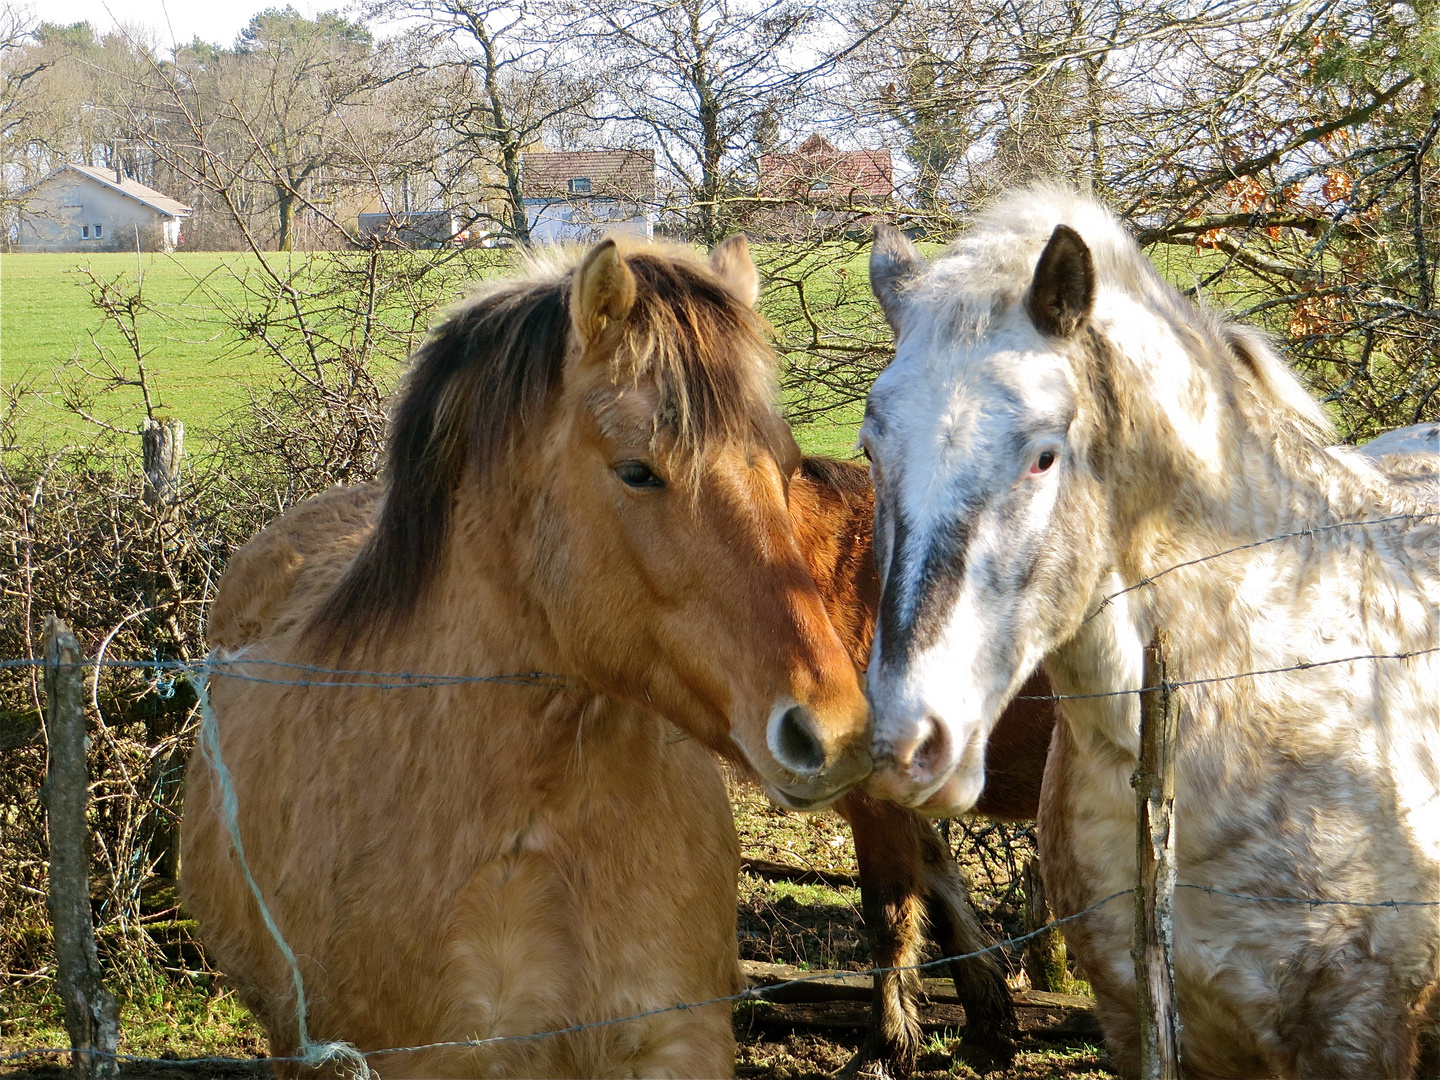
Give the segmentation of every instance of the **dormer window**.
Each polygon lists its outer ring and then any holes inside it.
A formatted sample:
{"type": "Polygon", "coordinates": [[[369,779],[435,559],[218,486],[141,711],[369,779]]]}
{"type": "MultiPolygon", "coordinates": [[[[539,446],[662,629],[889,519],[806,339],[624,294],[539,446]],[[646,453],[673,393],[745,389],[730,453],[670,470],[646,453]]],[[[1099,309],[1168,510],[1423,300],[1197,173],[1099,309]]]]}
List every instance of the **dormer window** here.
{"type": "Polygon", "coordinates": [[[587,195],[591,194],[591,178],[573,178],[568,181],[568,190],[570,194],[579,195],[587,195]]]}

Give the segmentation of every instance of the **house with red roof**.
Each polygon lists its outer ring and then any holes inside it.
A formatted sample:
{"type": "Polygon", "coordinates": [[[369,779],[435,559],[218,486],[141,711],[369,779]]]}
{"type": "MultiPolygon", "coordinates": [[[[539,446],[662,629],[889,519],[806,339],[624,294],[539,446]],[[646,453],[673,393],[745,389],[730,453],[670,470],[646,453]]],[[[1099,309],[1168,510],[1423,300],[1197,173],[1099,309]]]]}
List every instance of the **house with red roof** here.
{"type": "Polygon", "coordinates": [[[605,149],[595,150],[525,152],[522,156],[522,189],[532,243],[574,242],[589,243],[610,232],[622,231],[652,238],[656,190],[654,150],[605,149]]]}
{"type": "Polygon", "coordinates": [[[874,226],[877,210],[889,206],[895,190],[892,156],[890,150],[840,150],[818,133],[813,134],[794,151],[761,154],[758,162],[759,232],[784,235],[836,228],[863,230],[874,226]]]}
{"type": "Polygon", "coordinates": [[[15,250],[26,252],[60,252],[134,250],[137,244],[144,250],[172,250],[179,241],[182,221],[190,214],[192,208],[113,169],[102,169],[66,163],[19,195],[22,203],[15,239],[15,250]]]}

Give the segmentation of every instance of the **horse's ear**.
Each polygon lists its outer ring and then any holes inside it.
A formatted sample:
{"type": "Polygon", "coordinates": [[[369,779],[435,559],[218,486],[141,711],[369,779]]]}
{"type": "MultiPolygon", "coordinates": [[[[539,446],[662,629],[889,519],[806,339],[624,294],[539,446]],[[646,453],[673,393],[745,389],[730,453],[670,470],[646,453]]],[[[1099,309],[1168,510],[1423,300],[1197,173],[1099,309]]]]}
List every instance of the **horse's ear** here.
{"type": "Polygon", "coordinates": [[[1066,225],[1061,224],[1056,226],[1037,264],[1026,302],[1028,312],[1033,322],[1042,332],[1059,337],[1069,337],[1091,313],[1094,297],[1094,268],[1090,250],[1077,232],[1066,225]]]}
{"type": "Polygon", "coordinates": [[[758,299],[760,285],[759,276],[751,257],[747,237],[742,233],[729,237],[714,248],[709,255],[709,267],[745,305],[753,307],[758,299]]]}
{"type": "Polygon", "coordinates": [[[585,343],[592,342],[611,325],[621,322],[627,317],[636,300],[636,280],[613,239],[606,238],[589,252],[576,271],[572,303],[572,316],[576,331],[585,343]]]}
{"type": "Polygon", "coordinates": [[[901,297],[906,284],[921,273],[925,264],[924,257],[909,239],[898,229],[891,225],[882,223],[877,225],[869,263],[869,273],[871,286],[890,326],[898,333],[900,326],[901,297]]]}

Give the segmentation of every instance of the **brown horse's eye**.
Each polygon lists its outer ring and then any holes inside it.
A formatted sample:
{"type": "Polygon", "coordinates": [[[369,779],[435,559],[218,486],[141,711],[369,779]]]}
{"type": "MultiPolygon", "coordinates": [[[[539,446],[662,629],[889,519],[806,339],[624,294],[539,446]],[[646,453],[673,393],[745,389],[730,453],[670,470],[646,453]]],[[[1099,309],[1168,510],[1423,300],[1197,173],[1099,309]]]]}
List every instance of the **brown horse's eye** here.
{"type": "Polygon", "coordinates": [[[615,466],[616,475],[629,487],[641,489],[656,489],[665,487],[663,480],[653,472],[651,468],[642,461],[634,460],[629,460],[615,466]]]}

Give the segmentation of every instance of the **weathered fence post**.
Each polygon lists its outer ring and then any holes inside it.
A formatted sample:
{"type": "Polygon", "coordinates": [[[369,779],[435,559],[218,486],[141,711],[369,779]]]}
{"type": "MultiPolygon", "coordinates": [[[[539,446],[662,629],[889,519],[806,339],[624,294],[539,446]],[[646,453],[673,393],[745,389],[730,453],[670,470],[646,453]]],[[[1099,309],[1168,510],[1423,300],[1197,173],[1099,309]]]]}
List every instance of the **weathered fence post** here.
{"type": "Polygon", "coordinates": [[[184,427],[182,422],[171,417],[160,421],[147,416],[141,429],[143,467],[145,475],[143,499],[147,505],[161,507],[173,505],[179,496],[180,465],[183,454],[184,427]]]}
{"type": "Polygon", "coordinates": [[[104,989],[94,936],[90,899],[86,817],[88,794],[82,658],[76,637],[64,622],[52,614],[45,622],[45,659],[47,774],[44,790],[50,857],[48,906],[52,922],[57,960],[57,990],[65,1005],[66,1025],[72,1048],[72,1063],[77,1075],[88,1077],[117,1076],[118,1019],[115,999],[104,989]]]}
{"type": "MultiPolygon", "coordinates": [[[[169,654],[169,649],[183,650],[184,640],[178,621],[178,605],[169,561],[179,546],[177,531],[181,524],[173,510],[181,498],[181,465],[184,447],[184,423],[175,418],[157,420],[147,416],[141,428],[144,481],[143,501],[154,510],[156,551],[144,575],[145,605],[151,609],[152,645],[156,659],[169,654]],[[169,647],[163,642],[168,635],[169,647]]],[[[148,849],[153,868],[159,878],[178,878],[178,833],[168,815],[166,774],[173,770],[172,762],[158,762],[153,792],[157,802],[155,830],[148,849]]],[[[147,721],[147,738],[151,745],[173,734],[177,715],[152,701],[152,712],[147,721]]]]}
{"type": "Polygon", "coordinates": [[[1145,652],[1143,686],[1152,688],[1141,693],[1141,757],[1131,782],[1137,793],[1137,878],[1133,956],[1136,973],[1140,1027],[1142,1080],[1178,1080],[1180,1027],[1175,995],[1173,953],[1173,904],[1175,887],[1174,774],[1177,733],[1177,710],[1172,689],[1166,680],[1166,637],[1159,630],[1145,652]]]}
{"type": "MultiPolygon", "coordinates": [[[[1063,937],[1058,929],[1050,929],[1037,934],[1026,943],[1023,955],[1023,965],[1032,989],[1047,992],[1065,992],[1068,983],[1067,960],[1067,948],[1063,937]]],[[[1023,919],[1025,933],[1034,933],[1051,922],[1051,913],[1041,877],[1039,859],[1033,857],[1025,861],[1022,872],[1022,881],[1024,897],[1023,919]]]]}

